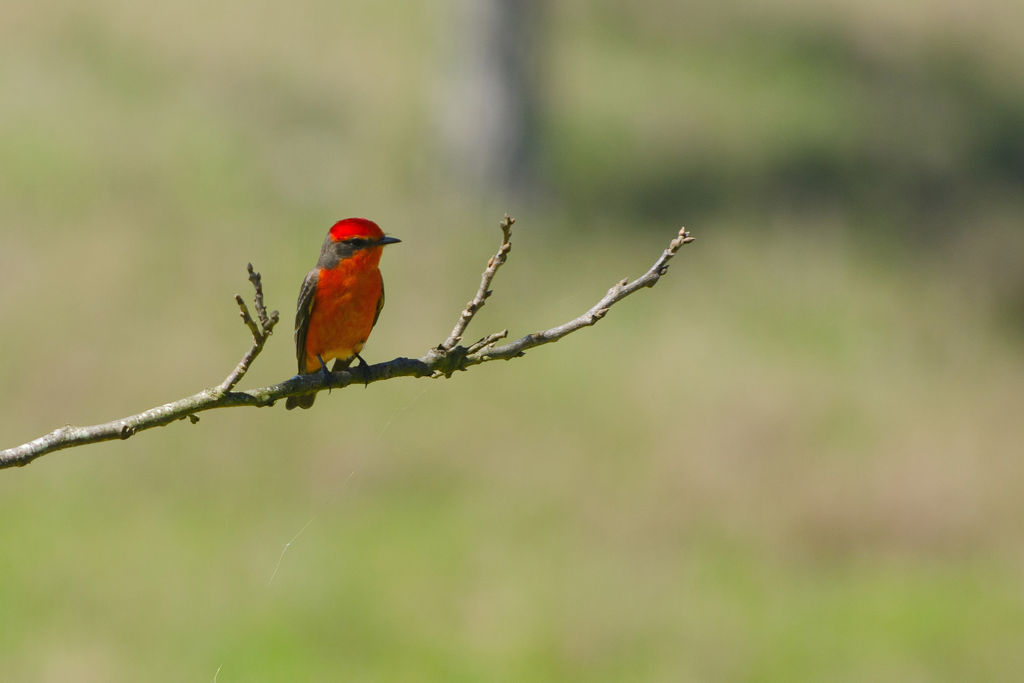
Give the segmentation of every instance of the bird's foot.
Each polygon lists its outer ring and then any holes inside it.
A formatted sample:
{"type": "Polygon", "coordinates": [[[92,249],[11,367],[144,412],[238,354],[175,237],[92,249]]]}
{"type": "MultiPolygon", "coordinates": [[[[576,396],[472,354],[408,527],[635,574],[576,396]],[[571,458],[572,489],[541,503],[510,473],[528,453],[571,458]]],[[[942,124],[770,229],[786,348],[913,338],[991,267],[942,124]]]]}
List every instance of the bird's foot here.
{"type": "Polygon", "coordinates": [[[321,355],[317,354],[317,360],[319,361],[321,368],[321,372],[324,378],[325,383],[328,388],[328,391],[330,395],[332,383],[332,377],[331,373],[328,369],[321,355]]]}
{"type": "Polygon", "coordinates": [[[368,386],[370,378],[369,365],[357,352],[355,355],[359,362],[357,368],[361,375],[364,383],[364,388],[368,386]]]}

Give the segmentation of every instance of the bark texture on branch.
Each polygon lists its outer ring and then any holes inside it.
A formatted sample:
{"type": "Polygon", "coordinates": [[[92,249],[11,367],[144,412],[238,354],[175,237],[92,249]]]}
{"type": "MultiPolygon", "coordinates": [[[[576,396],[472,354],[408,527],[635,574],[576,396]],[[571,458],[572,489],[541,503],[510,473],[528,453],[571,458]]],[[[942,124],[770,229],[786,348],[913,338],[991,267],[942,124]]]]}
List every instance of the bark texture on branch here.
{"type": "Polygon", "coordinates": [[[402,377],[450,377],[453,373],[486,362],[520,357],[529,349],[556,341],[577,330],[594,324],[604,317],[614,304],[643,288],[654,286],[667,271],[669,261],[683,245],[694,239],[682,228],[650,268],[642,275],[632,281],[625,279],[616,284],[585,313],[558,326],[529,334],[507,343],[497,344],[508,335],[507,330],[490,334],[467,346],[459,344],[467,327],[490,294],[490,286],[499,267],[504,264],[511,247],[511,228],[515,220],[507,215],[500,225],[503,237],[497,253],[490,259],[483,273],[478,291],[460,314],[450,336],[420,358],[398,358],[362,369],[300,375],[273,385],[240,391],[233,390],[262,350],[279,319],[278,311],[267,312],[264,304],[261,279],[249,263],[249,278],[255,289],[254,305],[258,317],[254,320],[241,296],[235,295],[241,317],[252,336],[252,345],[231,373],[219,384],[188,397],[110,422],[86,427],[64,426],[25,444],[0,451],[0,469],[25,465],[47,453],[92,443],[129,438],[141,431],[187,419],[194,424],[199,421],[198,413],[215,409],[244,406],[267,407],[286,397],[402,377]]]}

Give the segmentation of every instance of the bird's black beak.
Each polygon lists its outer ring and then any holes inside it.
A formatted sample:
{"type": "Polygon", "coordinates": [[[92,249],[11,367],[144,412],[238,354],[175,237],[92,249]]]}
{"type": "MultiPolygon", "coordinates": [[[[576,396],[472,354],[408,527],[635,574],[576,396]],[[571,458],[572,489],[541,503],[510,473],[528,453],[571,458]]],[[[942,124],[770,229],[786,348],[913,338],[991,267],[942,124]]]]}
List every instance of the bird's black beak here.
{"type": "Polygon", "coordinates": [[[377,243],[378,246],[382,246],[401,242],[401,240],[397,238],[389,236],[382,237],[377,243]]]}

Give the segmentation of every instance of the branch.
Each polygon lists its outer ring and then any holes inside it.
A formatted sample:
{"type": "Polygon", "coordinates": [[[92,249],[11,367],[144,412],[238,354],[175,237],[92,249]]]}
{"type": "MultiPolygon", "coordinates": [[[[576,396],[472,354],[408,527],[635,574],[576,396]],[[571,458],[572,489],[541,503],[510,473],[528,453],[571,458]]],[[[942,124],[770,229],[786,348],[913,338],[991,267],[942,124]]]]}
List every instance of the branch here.
{"type": "Polygon", "coordinates": [[[248,370],[251,364],[261,351],[279,320],[279,314],[276,310],[268,314],[263,301],[262,281],[260,273],[254,271],[253,266],[250,262],[247,266],[249,278],[255,290],[254,304],[259,321],[259,326],[254,322],[242,297],[236,293],[235,300],[240,310],[240,316],[252,334],[253,344],[232,372],[218,387],[219,393],[226,393],[236,386],[248,370]]]}
{"type": "Polygon", "coordinates": [[[461,313],[449,337],[437,349],[442,353],[452,351],[460,341],[465,330],[479,309],[483,307],[486,299],[491,295],[490,284],[501,265],[505,263],[511,248],[510,238],[512,225],[515,223],[515,219],[506,213],[500,227],[503,233],[503,237],[497,253],[490,259],[482,275],[480,285],[476,294],[461,313]]]}
{"type": "Polygon", "coordinates": [[[595,304],[581,315],[556,327],[529,334],[509,343],[497,345],[508,334],[507,330],[487,335],[467,347],[459,344],[466,329],[491,292],[490,287],[498,268],[506,262],[511,246],[511,228],[515,221],[507,214],[500,225],[503,235],[501,245],[484,270],[477,293],[461,313],[449,338],[417,359],[402,357],[363,368],[296,376],[277,384],[243,391],[233,391],[264,347],[279,319],[278,311],[268,313],[264,305],[260,274],[248,265],[249,278],[255,290],[254,305],[258,319],[254,321],[242,297],[235,295],[242,320],[252,335],[252,344],[233,371],[219,384],[188,397],[111,422],[87,427],[66,426],[19,446],[0,451],[0,469],[25,465],[50,452],[92,443],[128,438],[141,431],[187,419],[193,424],[199,421],[198,413],[214,409],[245,406],[266,407],[285,397],[402,377],[449,377],[454,373],[485,362],[522,357],[529,349],[558,340],[584,327],[593,325],[604,317],[613,305],[643,288],[654,286],[667,271],[668,263],[681,247],[694,239],[683,227],[646,273],[631,281],[625,279],[616,284],[595,304]]]}

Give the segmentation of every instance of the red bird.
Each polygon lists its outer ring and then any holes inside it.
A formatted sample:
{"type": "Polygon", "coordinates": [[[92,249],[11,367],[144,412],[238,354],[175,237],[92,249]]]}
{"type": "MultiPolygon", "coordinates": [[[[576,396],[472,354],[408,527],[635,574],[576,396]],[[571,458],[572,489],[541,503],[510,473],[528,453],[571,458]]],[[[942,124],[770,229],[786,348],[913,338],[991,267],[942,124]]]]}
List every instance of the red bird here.
{"type": "MultiPolygon", "coordinates": [[[[356,357],[364,367],[366,363],[359,354],[378,318],[385,301],[382,277],[378,267],[384,245],[401,242],[397,238],[385,236],[377,224],[365,218],[348,218],[334,223],[326,236],[316,266],[306,274],[299,293],[295,324],[295,339],[299,374],[309,374],[318,370],[327,373],[326,361],[336,359],[332,371],[347,368],[356,357]]],[[[316,393],[287,397],[286,408],[313,406],[316,393]]]]}

